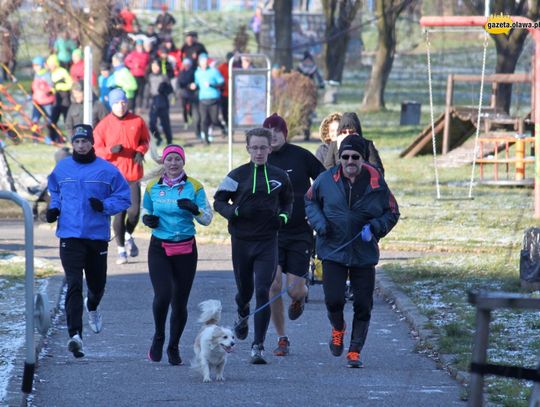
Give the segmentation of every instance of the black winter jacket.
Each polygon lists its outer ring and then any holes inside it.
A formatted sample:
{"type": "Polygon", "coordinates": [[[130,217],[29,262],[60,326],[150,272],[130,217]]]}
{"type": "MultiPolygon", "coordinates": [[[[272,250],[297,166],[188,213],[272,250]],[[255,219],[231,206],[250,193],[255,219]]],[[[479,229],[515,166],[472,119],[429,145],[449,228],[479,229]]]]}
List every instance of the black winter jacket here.
{"type": "Polygon", "coordinates": [[[220,184],[214,196],[214,209],[228,220],[228,229],[231,236],[241,239],[250,240],[266,240],[276,236],[278,231],[275,221],[275,217],[283,213],[288,219],[292,211],[293,201],[293,192],[291,183],[286,172],[272,165],[257,166],[251,162],[231,171],[220,184]],[[237,216],[237,212],[241,212],[241,205],[248,201],[257,208],[257,216],[247,219],[241,216],[237,216]]]}
{"type": "Polygon", "coordinates": [[[324,260],[330,260],[349,267],[363,267],[376,265],[379,260],[379,253],[378,240],[386,235],[396,224],[400,216],[397,203],[380,172],[369,164],[363,163],[362,171],[369,171],[369,183],[363,195],[354,200],[349,204],[344,184],[342,180],[343,175],[341,165],[336,166],[322,173],[315,181],[306,194],[305,198],[306,212],[309,222],[317,233],[316,247],[318,256],[324,260]],[[352,240],[368,222],[375,238],[366,243],[359,237],[344,247],[338,250],[343,245],[352,240]]]}

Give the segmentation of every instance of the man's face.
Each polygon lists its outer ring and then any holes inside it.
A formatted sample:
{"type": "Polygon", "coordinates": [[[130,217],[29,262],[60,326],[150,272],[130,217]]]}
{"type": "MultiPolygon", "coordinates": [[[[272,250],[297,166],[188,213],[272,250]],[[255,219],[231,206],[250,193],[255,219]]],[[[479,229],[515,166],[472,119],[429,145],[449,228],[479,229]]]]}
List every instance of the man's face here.
{"type": "Polygon", "coordinates": [[[84,138],[76,138],[72,143],[73,150],[77,153],[82,155],[86,155],[92,148],[92,144],[91,143],[88,139],[84,138]]]}
{"type": "Polygon", "coordinates": [[[115,103],[111,106],[112,113],[116,116],[118,117],[122,117],[127,113],[128,107],[127,101],[123,100],[120,101],[115,103]]]}
{"type": "Polygon", "coordinates": [[[84,99],[84,92],[75,90],[72,90],[73,99],[74,99],[76,103],[82,103],[84,99]]]}
{"type": "Polygon", "coordinates": [[[276,128],[270,130],[272,130],[272,139],[271,146],[273,151],[277,151],[278,150],[286,143],[286,139],[284,133],[276,128]]]}
{"type": "Polygon", "coordinates": [[[345,128],[340,131],[340,135],[346,135],[357,134],[357,131],[355,129],[351,128],[345,128]]]}
{"type": "Polygon", "coordinates": [[[262,165],[266,163],[269,155],[272,149],[266,137],[256,136],[252,136],[249,141],[249,143],[247,146],[247,150],[250,155],[251,162],[257,165],[262,165]]]}
{"type": "Polygon", "coordinates": [[[193,45],[194,41],[194,37],[190,35],[186,37],[186,41],[185,39],[187,45],[189,46],[193,45]]]}
{"type": "Polygon", "coordinates": [[[352,150],[344,150],[340,156],[340,160],[343,170],[344,175],[348,178],[354,178],[360,173],[361,169],[361,158],[360,154],[356,151],[352,150]]]}

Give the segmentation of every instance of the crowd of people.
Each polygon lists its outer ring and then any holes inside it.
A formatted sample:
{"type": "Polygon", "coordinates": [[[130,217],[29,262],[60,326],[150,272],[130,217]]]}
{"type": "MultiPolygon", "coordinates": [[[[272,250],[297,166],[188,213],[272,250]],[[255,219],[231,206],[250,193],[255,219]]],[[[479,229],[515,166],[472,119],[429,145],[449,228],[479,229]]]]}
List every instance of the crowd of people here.
{"type": "MultiPolygon", "coordinates": [[[[53,43],[53,55],[34,58],[33,96],[36,107],[32,120],[47,119],[50,141],[61,141],[57,125],[61,115],[74,153],[58,161],[47,182],[51,198],[46,220],[57,225],[61,259],[68,287],[65,303],[68,333],[68,349],[77,358],[84,356],[82,315],[86,309],[90,329],[97,334],[103,329],[103,318],[99,306],[105,290],[111,217],[118,265],[125,265],[140,254],[133,235],[142,214],[142,222],[151,232],[147,256],[149,275],[154,294],[152,306],[154,329],[147,359],[160,363],[166,342],[166,354],[170,365],[182,365],[179,345],[188,318],[188,303],[198,264],[196,224],[210,225],[214,210],[227,220],[231,241],[231,254],[236,287],[237,318],[233,330],[240,341],[248,338],[250,316],[254,327],[250,361],[254,364],[266,364],[265,345],[268,326],[272,322],[278,335],[273,355],[280,357],[289,355],[291,342],[285,323],[284,291],[290,299],[287,319],[296,320],[303,314],[308,292],[307,281],[312,257],[316,254],[322,262],[325,303],[331,328],[330,351],[335,356],[342,356],[347,328],[343,313],[347,280],[352,288],[354,314],[350,330],[347,367],[362,367],[361,355],[370,323],[379,240],[389,233],[399,219],[398,206],[384,179],[384,166],[374,143],[363,136],[359,118],[354,112],[332,113],[322,121],[319,134],[323,142],[315,154],[290,142],[286,121],[276,112],[246,133],[246,150],[250,161],[230,171],[217,186],[212,205],[201,182],[186,172],[187,154],[182,145],[174,144],[168,109],[179,97],[185,124],[192,120],[196,134],[205,143],[212,143],[211,127],[227,132],[227,63],[216,65],[194,31],[186,33],[184,45],[177,49],[171,35],[175,21],[164,6],[159,17],[142,32],[136,15],[127,7],[116,12],[113,26],[116,30],[94,83],[100,94],[95,98],[93,124],[82,124],[83,74],[83,55],[76,41],[62,33],[53,43]],[[160,127],[166,144],[162,154],[160,174],[141,191],[145,156],[153,136],[159,145],[163,140],[160,127]],[[139,113],[148,108],[148,126],[139,113]],[[168,341],[165,324],[170,310],[168,341]],[[87,294],[84,298],[83,274],[86,278],[87,294]],[[254,295],[256,312],[249,307],[254,295]]],[[[306,53],[299,70],[324,87],[310,53],[306,53]]],[[[237,64],[248,70],[252,61],[243,57],[237,64]]]]}

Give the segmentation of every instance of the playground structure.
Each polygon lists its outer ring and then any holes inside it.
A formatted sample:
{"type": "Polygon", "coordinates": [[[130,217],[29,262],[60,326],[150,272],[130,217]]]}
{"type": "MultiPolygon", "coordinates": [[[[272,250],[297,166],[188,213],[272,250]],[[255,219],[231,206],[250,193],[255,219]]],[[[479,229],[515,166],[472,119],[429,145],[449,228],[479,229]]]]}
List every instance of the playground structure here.
{"type": "MultiPolygon", "coordinates": [[[[531,114],[530,122],[533,126],[534,144],[535,171],[534,178],[534,214],[535,218],[540,218],[540,116],[540,103],[534,103],[540,99],[540,30],[534,28],[535,23],[526,17],[518,16],[508,16],[512,21],[522,23],[529,27],[527,29],[535,43],[535,53],[532,64],[532,94],[533,108],[531,114]]],[[[484,27],[488,21],[488,17],[486,12],[486,16],[425,16],[420,19],[420,25],[425,28],[438,27],[484,27]]]]}
{"type": "MultiPolygon", "coordinates": [[[[504,83],[532,85],[531,75],[527,73],[485,75],[484,81],[491,84],[491,97],[489,107],[482,107],[479,122],[477,106],[464,106],[454,105],[454,92],[456,83],[472,83],[481,82],[481,75],[448,75],[446,90],[445,111],[435,120],[434,127],[437,153],[445,155],[455,151],[456,160],[463,165],[471,163],[475,158],[480,170],[480,183],[499,185],[531,185],[531,179],[525,179],[525,167],[527,163],[534,163],[533,159],[524,157],[524,143],[531,140],[525,136],[533,130],[529,112],[523,116],[511,116],[495,105],[496,94],[499,84],[504,83]],[[474,158],[474,144],[465,143],[476,131],[477,122],[481,124],[482,135],[478,139],[479,147],[478,154],[474,158]],[[494,165],[493,180],[486,180],[484,166],[494,165]],[[505,179],[499,178],[498,164],[505,164],[505,179]],[[504,149],[503,158],[499,158],[498,153],[504,149]],[[511,172],[510,163],[515,165],[515,171],[511,172]],[[462,145],[463,152],[455,150],[462,145]],[[511,174],[514,179],[510,179],[511,174]]],[[[419,155],[432,153],[432,128],[429,124],[408,147],[399,156],[403,158],[409,158],[419,155]]]]}

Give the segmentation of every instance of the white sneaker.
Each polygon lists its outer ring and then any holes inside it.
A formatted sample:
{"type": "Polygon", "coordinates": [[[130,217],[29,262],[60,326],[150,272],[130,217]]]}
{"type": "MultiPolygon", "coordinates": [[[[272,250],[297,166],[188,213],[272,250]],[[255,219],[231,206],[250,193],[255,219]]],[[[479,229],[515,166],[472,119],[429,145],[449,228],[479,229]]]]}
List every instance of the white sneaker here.
{"type": "Polygon", "coordinates": [[[81,337],[80,337],[78,333],[70,338],[67,345],[68,347],[68,351],[72,352],[75,358],[80,358],[84,357],[83,344],[81,337]]]}
{"type": "Polygon", "coordinates": [[[97,309],[94,311],[89,311],[87,304],[89,298],[85,298],[84,302],[85,308],[88,314],[88,323],[91,329],[94,333],[98,333],[101,332],[103,323],[102,322],[102,316],[99,310],[97,309]]]}
{"type": "Polygon", "coordinates": [[[125,241],[125,248],[130,257],[137,257],[139,254],[139,250],[135,242],[133,237],[131,237],[131,238],[125,241]]]}
{"type": "Polygon", "coordinates": [[[127,253],[125,252],[121,253],[119,253],[116,262],[117,265],[127,264],[128,262],[127,253]]]}

